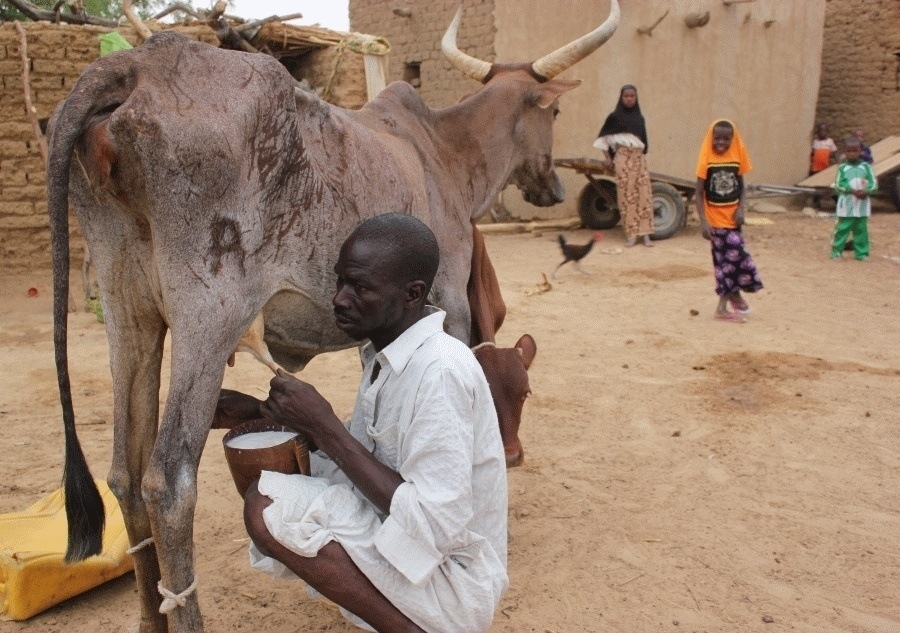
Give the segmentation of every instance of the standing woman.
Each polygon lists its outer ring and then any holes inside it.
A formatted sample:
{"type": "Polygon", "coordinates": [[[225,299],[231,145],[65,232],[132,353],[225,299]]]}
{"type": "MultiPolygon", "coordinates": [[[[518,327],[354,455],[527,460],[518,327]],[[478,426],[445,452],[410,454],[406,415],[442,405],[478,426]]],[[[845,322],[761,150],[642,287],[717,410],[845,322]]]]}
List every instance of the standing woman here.
{"type": "Polygon", "coordinates": [[[645,122],[638,103],[636,87],[629,84],[622,87],[618,103],[614,111],[606,119],[593,146],[605,153],[604,163],[612,162],[614,166],[618,205],[627,237],[626,247],[634,246],[640,237],[647,248],[653,246],[650,236],[653,231],[653,212],[651,183],[646,156],[648,145],[645,122]]]}

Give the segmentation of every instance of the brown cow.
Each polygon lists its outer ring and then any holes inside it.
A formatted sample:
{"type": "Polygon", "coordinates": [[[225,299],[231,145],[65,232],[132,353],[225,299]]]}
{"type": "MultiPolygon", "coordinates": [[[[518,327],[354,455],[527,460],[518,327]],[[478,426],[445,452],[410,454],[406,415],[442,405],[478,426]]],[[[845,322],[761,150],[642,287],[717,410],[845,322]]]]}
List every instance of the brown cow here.
{"type": "Polygon", "coordinates": [[[495,271],[488,256],[483,236],[473,222],[473,251],[470,278],[467,290],[472,318],[471,339],[472,349],[488,380],[498,418],[505,454],[507,468],[521,465],[524,460],[524,451],[518,436],[524,402],[530,393],[530,386],[527,372],[536,354],[537,349],[534,339],[528,334],[523,335],[513,348],[498,348],[494,338],[505,318],[506,310],[495,271]]]}
{"type": "Polygon", "coordinates": [[[105,56],[89,66],[53,117],[48,166],[48,206],[53,240],[55,349],[66,441],[65,482],[70,561],[97,553],[102,546],[103,508],[75,433],[66,351],[69,261],[67,205],[71,202],[95,263],[109,341],[114,393],[114,446],[109,482],[119,501],[134,552],[143,633],[202,631],[203,626],[195,590],[193,529],[198,463],[209,431],[228,356],[260,310],[264,315],[264,336],[275,362],[294,372],[316,354],[356,345],[332,324],[333,268],[340,244],[362,219],[388,211],[402,211],[423,219],[434,231],[442,251],[432,300],[446,310],[449,333],[469,342],[470,315],[466,293],[472,250],[470,222],[484,214],[507,183],[515,183],[532,204],[547,206],[563,200],[563,187],[552,166],[552,125],[558,97],[580,82],[552,78],[600,46],[616,29],[620,10],[613,0],[610,17],[596,30],[531,64],[493,65],[464,55],[454,46],[459,12],[442,43],[453,64],[485,85],[460,104],[441,110],[429,109],[409,84],[395,82],[359,111],[343,110],[295,89],[292,76],[273,58],[213,48],[170,32],[158,33],[138,48],[105,56]],[[160,373],[165,335],[171,330],[171,378],[163,415],[159,421],[160,373]]]}

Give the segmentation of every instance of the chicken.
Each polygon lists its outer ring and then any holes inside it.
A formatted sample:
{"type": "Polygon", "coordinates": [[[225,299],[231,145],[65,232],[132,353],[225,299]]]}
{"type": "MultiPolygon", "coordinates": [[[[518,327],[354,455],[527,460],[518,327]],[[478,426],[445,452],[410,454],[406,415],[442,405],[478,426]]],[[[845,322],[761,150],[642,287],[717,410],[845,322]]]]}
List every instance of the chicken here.
{"type": "Polygon", "coordinates": [[[579,263],[591,250],[595,242],[599,242],[604,235],[598,231],[594,235],[591,241],[582,245],[571,244],[567,243],[563,235],[559,234],[558,239],[564,258],[562,262],[558,265],[551,276],[551,279],[555,279],[556,272],[566,263],[571,261],[576,268],[584,274],[588,274],[580,268],[579,263]]]}

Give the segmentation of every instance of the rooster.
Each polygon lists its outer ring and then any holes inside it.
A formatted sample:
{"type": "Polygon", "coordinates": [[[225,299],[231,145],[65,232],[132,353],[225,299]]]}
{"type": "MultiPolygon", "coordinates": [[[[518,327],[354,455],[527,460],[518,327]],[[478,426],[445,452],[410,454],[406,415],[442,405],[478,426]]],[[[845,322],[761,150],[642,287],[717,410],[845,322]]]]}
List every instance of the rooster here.
{"type": "Polygon", "coordinates": [[[558,265],[551,276],[551,279],[555,279],[556,272],[567,262],[571,261],[577,270],[585,274],[588,274],[580,268],[579,261],[589,253],[595,242],[599,242],[604,235],[600,232],[595,232],[591,241],[582,245],[571,244],[567,243],[563,235],[559,234],[558,239],[564,258],[562,262],[558,265]]]}

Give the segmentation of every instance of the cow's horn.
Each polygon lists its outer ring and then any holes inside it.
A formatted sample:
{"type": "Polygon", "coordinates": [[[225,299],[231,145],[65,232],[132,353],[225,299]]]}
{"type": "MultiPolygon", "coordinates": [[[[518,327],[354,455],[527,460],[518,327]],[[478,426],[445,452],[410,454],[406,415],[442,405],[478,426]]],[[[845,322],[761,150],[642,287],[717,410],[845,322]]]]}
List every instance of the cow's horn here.
{"type": "Polygon", "coordinates": [[[611,7],[609,16],[603,24],[593,31],[547,55],[534,62],[532,66],[533,71],[541,76],[551,79],[593,52],[609,39],[615,31],[619,22],[620,12],[617,0],[611,0],[611,7]]]}
{"type": "Polygon", "coordinates": [[[489,63],[470,56],[462,52],[457,48],[456,41],[463,9],[461,5],[456,13],[454,18],[443,37],[441,43],[442,52],[454,66],[465,75],[478,81],[483,81],[493,66],[489,63]]]}

